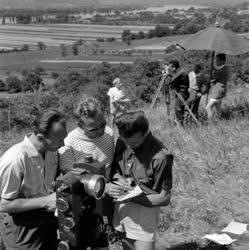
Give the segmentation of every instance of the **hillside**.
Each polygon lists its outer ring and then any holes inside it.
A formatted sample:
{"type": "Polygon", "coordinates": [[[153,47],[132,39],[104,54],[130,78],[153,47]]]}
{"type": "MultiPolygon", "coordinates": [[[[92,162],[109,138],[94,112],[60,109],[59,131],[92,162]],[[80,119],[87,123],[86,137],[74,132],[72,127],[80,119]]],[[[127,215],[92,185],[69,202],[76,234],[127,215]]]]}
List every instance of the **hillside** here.
{"type": "Polygon", "coordinates": [[[126,0],[125,2],[121,0],[52,0],[54,1],[46,0],[41,1],[37,0],[0,0],[0,7],[5,9],[12,8],[34,8],[32,9],[39,8],[64,8],[87,7],[97,7],[99,8],[109,6],[139,6],[144,7],[146,6],[170,4],[189,5],[189,4],[196,5],[206,5],[214,7],[219,6],[230,6],[242,3],[243,2],[248,2],[248,0],[224,0],[221,2],[214,0],[155,0],[152,5],[151,0],[126,0]]]}

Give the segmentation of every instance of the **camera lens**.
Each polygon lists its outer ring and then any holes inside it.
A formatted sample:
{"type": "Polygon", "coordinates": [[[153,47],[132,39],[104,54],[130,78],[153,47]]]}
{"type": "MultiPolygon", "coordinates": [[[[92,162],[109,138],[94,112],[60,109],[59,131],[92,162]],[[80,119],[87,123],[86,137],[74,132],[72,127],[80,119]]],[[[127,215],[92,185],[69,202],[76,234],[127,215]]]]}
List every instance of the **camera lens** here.
{"type": "Polygon", "coordinates": [[[69,204],[66,200],[62,198],[58,198],[56,202],[57,207],[60,212],[66,212],[69,208],[69,204]]]}
{"type": "Polygon", "coordinates": [[[60,241],[58,245],[58,250],[69,250],[70,248],[68,243],[64,241],[60,241]]]}
{"type": "Polygon", "coordinates": [[[67,217],[63,219],[63,224],[64,230],[68,231],[72,229],[75,225],[74,219],[70,217],[67,217]]]}

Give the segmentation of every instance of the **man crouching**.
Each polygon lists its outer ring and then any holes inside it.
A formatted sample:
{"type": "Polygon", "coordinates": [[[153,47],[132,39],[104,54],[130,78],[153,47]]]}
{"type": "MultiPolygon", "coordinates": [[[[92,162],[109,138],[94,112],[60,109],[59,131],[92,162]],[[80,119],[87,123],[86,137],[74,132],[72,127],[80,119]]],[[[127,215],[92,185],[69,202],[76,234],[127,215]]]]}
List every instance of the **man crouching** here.
{"type": "Polygon", "coordinates": [[[155,247],[155,235],[157,227],[158,206],[168,206],[171,197],[172,179],[172,171],[173,157],[159,140],[155,138],[149,130],[149,123],[143,111],[137,111],[133,112],[128,112],[116,118],[115,121],[119,131],[119,138],[117,142],[111,174],[111,178],[114,184],[110,186],[109,195],[115,198],[119,198],[127,185],[135,186],[137,185],[143,190],[142,194],[123,203],[116,202],[114,212],[113,224],[116,230],[120,232],[124,249],[136,249],[153,250],[155,247]]]}

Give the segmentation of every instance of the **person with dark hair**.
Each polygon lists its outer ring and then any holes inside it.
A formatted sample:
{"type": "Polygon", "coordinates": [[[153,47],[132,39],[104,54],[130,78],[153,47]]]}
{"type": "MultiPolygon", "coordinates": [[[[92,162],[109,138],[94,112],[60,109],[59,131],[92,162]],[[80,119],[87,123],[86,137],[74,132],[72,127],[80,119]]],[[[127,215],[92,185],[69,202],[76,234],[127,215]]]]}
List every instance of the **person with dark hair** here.
{"type": "Polygon", "coordinates": [[[221,111],[221,104],[223,99],[226,95],[227,91],[227,84],[229,80],[231,74],[230,73],[230,68],[226,63],[226,55],[224,54],[217,54],[216,57],[216,67],[213,73],[213,79],[211,80],[211,84],[215,85],[212,87],[210,98],[206,107],[208,118],[211,123],[216,121],[217,117],[220,115],[221,111]]]}
{"type": "Polygon", "coordinates": [[[178,122],[182,125],[183,125],[184,121],[185,108],[185,104],[183,102],[179,97],[180,96],[185,101],[187,101],[189,94],[188,90],[189,86],[189,79],[188,75],[185,70],[180,68],[180,63],[176,60],[170,60],[169,65],[165,67],[165,73],[171,77],[170,85],[172,89],[176,90],[175,96],[175,100],[174,109],[176,118],[178,122]]]}
{"type": "Polygon", "coordinates": [[[171,197],[172,179],[172,173],[173,155],[169,153],[162,143],[152,135],[149,129],[149,123],[143,111],[134,111],[125,113],[115,118],[115,123],[119,132],[119,138],[116,145],[114,160],[112,166],[111,177],[111,181],[119,185],[119,189],[116,184],[109,187],[108,193],[112,198],[117,198],[126,190],[128,186],[138,185],[142,190],[142,194],[123,203],[115,202],[113,224],[116,230],[119,231],[124,249],[136,249],[153,250],[155,247],[155,236],[157,225],[158,207],[168,205],[171,197]]]}
{"type": "Polygon", "coordinates": [[[7,249],[30,250],[36,250],[57,249],[57,220],[54,216],[54,212],[56,208],[56,195],[53,187],[53,183],[57,176],[58,172],[58,160],[57,149],[64,145],[64,138],[67,136],[65,116],[56,110],[51,110],[40,115],[35,121],[33,133],[26,135],[23,141],[13,146],[4,153],[0,159],[0,194],[1,198],[0,205],[0,224],[1,234],[7,249]]]}
{"type": "Polygon", "coordinates": [[[203,95],[207,92],[208,88],[208,84],[206,79],[202,72],[203,68],[202,65],[198,64],[195,64],[193,70],[194,71],[189,72],[188,77],[189,75],[189,97],[187,101],[187,103],[192,112],[198,120],[198,111],[199,105],[202,95],[203,95]]]}

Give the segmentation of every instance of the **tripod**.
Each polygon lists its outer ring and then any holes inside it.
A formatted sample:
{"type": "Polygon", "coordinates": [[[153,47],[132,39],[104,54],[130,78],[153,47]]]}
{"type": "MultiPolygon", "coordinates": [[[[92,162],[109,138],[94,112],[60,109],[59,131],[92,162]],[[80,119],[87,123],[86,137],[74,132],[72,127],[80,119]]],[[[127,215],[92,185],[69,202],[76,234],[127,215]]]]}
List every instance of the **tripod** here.
{"type": "MultiPolygon", "coordinates": [[[[171,118],[170,113],[170,83],[172,79],[172,76],[168,74],[163,74],[163,75],[159,83],[159,85],[153,98],[149,110],[149,116],[155,104],[159,94],[164,84],[165,84],[164,92],[164,96],[166,107],[166,112],[169,119],[178,124],[179,124],[178,122],[171,118]]],[[[191,110],[188,106],[186,102],[181,95],[181,94],[173,90],[173,92],[177,98],[179,98],[182,103],[183,103],[185,107],[196,123],[197,125],[201,125],[200,124],[195,116],[191,110]]]]}

